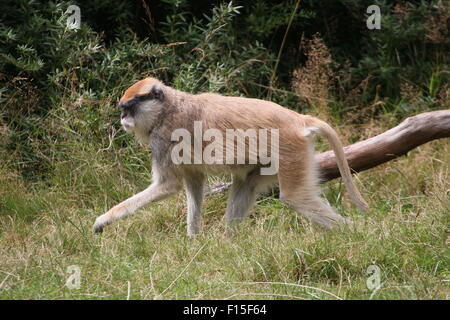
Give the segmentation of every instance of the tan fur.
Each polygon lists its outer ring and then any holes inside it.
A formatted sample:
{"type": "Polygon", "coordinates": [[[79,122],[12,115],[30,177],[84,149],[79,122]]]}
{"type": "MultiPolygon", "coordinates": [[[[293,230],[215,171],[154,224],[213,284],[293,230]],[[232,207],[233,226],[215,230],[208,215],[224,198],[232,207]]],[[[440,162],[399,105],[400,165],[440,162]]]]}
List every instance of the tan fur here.
{"type": "MultiPolygon", "coordinates": [[[[272,102],[256,99],[223,96],[209,93],[194,95],[176,90],[163,84],[155,78],[148,78],[136,83],[127,90],[120,100],[123,104],[138,96],[153,92],[158,98],[151,98],[140,103],[134,119],[135,126],[128,130],[134,132],[140,140],[152,146],[154,182],[149,188],[120,204],[98,218],[94,226],[96,231],[101,231],[104,226],[135,211],[147,203],[159,200],[180,190],[183,183],[187,193],[188,205],[188,234],[191,236],[199,232],[204,173],[230,172],[233,176],[233,182],[228,203],[226,221],[230,226],[235,222],[245,218],[257,195],[278,181],[280,185],[280,198],[291,207],[324,228],[331,228],[337,223],[350,223],[350,221],[337,214],[320,195],[317,173],[313,160],[313,147],[312,138],[316,132],[328,139],[336,155],[337,161],[345,184],[352,200],[363,210],[368,208],[352,180],[349,168],[343,152],[342,145],[335,131],[326,123],[313,117],[299,114],[272,102]],[[256,164],[182,164],[176,165],[170,161],[168,154],[173,146],[171,135],[174,130],[184,128],[193,133],[195,121],[201,121],[203,132],[213,127],[224,133],[228,129],[279,129],[279,170],[277,175],[263,176],[258,171],[261,167],[260,158],[256,164]]],[[[202,149],[206,146],[208,142],[202,142],[202,149]]],[[[248,148],[249,139],[244,142],[248,148]]],[[[222,147],[226,148],[226,140],[222,147]]]]}

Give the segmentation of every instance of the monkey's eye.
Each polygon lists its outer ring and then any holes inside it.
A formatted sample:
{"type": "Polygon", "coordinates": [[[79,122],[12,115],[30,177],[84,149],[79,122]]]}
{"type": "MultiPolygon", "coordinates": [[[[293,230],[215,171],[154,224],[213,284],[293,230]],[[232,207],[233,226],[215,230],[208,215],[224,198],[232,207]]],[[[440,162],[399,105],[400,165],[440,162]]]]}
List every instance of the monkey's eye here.
{"type": "Polygon", "coordinates": [[[134,116],[137,110],[138,104],[138,103],[137,99],[134,98],[125,102],[120,103],[119,106],[122,110],[122,119],[124,115],[130,116],[134,116]]]}
{"type": "Polygon", "coordinates": [[[134,108],[137,104],[137,102],[141,99],[135,98],[134,98],[124,102],[120,103],[119,106],[120,107],[123,109],[129,109],[134,108]]]}

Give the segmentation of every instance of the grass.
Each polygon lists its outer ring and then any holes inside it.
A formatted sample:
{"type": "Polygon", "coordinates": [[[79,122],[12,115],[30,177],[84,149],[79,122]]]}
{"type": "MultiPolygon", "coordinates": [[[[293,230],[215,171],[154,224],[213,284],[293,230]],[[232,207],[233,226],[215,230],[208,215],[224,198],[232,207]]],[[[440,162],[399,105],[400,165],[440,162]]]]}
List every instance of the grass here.
{"type": "Polygon", "coordinates": [[[52,184],[25,183],[20,176],[3,166],[0,176],[0,299],[449,299],[449,174],[448,159],[450,144],[444,140],[432,142],[413,151],[407,156],[358,175],[358,184],[372,209],[363,214],[352,207],[349,201],[342,199],[342,186],[339,180],[327,183],[322,190],[333,205],[356,222],[355,228],[325,232],[317,229],[274,198],[262,198],[251,217],[242,226],[239,234],[231,239],[224,236],[223,219],[226,195],[215,195],[205,201],[203,234],[194,239],[186,238],[184,194],[160,203],[146,207],[131,217],[108,227],[102,235],[93,234],[92,225],[96,217],[114,204],[144,187],[149,179],[147,161],[129,168],[120,165],[120,159],[112,160],[87,149],[77,157],[56,167],[52,184]],[[369,290],[366,283],[369,276],[366,268],[375,264],[381,269],[381,287],[375,291],[369,290]],[[81,267],[81,285],[79,289],[68,289],[65,284],[70,274],[66,271],[71,264],[81,267]]]}

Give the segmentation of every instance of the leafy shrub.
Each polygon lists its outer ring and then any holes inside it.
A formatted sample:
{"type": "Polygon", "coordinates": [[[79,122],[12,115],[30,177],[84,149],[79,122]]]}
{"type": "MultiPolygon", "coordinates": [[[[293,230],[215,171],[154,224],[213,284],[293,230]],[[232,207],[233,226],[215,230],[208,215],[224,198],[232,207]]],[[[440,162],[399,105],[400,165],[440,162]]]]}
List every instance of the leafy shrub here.
{"type": "Polygon", "coordinates": [[[271,99],[286,106],[303,112],[314,103],[334,117],[371,110],[371,117],[381,112],[391,112],[400,116],[429,108],[445,107],[448,96],[448,4],[442,1],[369,1],[341,0],[322,2],[304,0],[289,25],[297,1],[262,0],[216,1],[189,1],[185,0],[139,1],[127,4],[119,0],[107,1],[70,1],[4,0],[0,5],[0,98],[2,166],[18,169],[26,178],[34,180],[51,175],[57,164],[70,157],[81,144],[88,144],[91,154],[110,146],[107,152],[112,156],[131,143],[128,137],[120,133],[115,105],[118,98],[131,83],[147,76],[156,76],[179,89],[191,92],[211,91],[229,94],[271,99]],[[382,8],[382,30],[368,30],[365,25],[365,9],[374,2],[382,8]],[[81,6],[81,29],[73,30],[67,29],[65,12],[70,3],[81,6]],[[306,45],[311,39],[320,39],[324,55],[314,62],[311,51],[306,45]],[[316,101],[305,99],[305,90],[310,90],[316,101]],[[292,88],[292,75],[297,85],[292,88]]]}

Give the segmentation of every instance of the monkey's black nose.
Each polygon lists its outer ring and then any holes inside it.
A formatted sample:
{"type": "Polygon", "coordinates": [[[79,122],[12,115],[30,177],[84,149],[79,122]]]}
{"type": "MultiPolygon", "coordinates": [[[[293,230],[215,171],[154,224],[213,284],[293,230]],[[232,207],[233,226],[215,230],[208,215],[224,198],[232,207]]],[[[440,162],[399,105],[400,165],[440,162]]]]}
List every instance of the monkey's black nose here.
{"type": "Polygon", "coordinates": [[[121,113],[121,119],[125,118],[127,115],[128,114],[124,111],[122,112],[121,113]]]}

